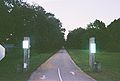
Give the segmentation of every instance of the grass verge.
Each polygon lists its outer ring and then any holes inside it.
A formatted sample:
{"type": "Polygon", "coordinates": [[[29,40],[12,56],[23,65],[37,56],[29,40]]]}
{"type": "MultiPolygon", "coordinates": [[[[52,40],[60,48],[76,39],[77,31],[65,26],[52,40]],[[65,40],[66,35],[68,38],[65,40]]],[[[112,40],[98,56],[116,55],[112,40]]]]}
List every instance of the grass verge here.
{"type": "Polygon", "coordinates": [[[31,52],[30,64],[30,68],[28,72],[24,72],[22,71],[23,59],[23,50],[13,49],[15,50],[12,50],[6,53],[6,57],[1,61],[0,62],[0,81],[27,81],[27,80],[30,76],[33,71],[37,69],[37,67],[38,67],[43,63],[51,56],[56,52],[54,51],[52,51],[48,53],[36,53],[33,49],[31,52]],[[18,70],[17,68],[18,66],[18,70]]]}
{"type": "Polygon", "coordinates": [[[102,52],[97,52],[96,55],[96,60],[100,62],[101,63],[102,71],[100,72],[93,72],[90,70],[89,63],[89,52],[86,50],[70,49],[68,51],[70,55],[77,65],[85,72],[92,77],[98,81],[120,81],[120,61],[119,63],[120,59],[120,53],[116,53],[102,52]]]}

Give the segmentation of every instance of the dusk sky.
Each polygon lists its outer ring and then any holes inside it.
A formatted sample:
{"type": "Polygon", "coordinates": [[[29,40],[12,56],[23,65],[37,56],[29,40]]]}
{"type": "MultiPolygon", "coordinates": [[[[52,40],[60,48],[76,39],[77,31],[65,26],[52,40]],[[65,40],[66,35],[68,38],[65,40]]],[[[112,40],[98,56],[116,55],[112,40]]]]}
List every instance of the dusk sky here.
{"type": "Polygon", "coordinates": [[[27,2],[32,3],[36,3],[43,7],[47,12],[50,12],[56,15],[54,16],[59,19],[62,23],[63,27],[67,29],[66,36],[68,32],[70,30],[72,30],[79,27],[85,28],[90,22],[94,22],[97,19],[102,21],[107,25],[115,19],[116,19],[120,18],[120,0],[27,0],[27,2]]]}

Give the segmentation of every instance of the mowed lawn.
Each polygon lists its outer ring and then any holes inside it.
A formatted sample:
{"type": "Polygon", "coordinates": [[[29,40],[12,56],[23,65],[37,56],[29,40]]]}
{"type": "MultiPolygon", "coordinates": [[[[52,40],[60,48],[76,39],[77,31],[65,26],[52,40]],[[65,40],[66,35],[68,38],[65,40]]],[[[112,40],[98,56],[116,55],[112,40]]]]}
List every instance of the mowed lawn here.
{"type": "Polygon", "coordinates": [[[96,60],[100,62],[101,64],[101,70],[103,71],[99,72],[93,72],[90,70],[89,63],[89,51],[87,50],[69,49],[68,51],[72,58],[79,67],[85,72],[98,81],[120,81],[120,53],[116,53],[104,52],[97,52],[96,55],[96,60]]]}
{"type": "Polygon", "coordinates": [[[23,50],[17,49],[13,49],[15,50],[12,50],[7,53],[6,52],[6,57],[1,61],[0,62],[0,81],[27,81],[27,80],[30,76],[33,71],[37,69],[37,67],[38,67],[43,63],[51,56],[54,54],[54,51],[52,51],[48,53],[36,53],[33,49],[31,52],[30,64],[30,68],[28,72],[23,72],[22,68],[23,62],[23,50]]]}

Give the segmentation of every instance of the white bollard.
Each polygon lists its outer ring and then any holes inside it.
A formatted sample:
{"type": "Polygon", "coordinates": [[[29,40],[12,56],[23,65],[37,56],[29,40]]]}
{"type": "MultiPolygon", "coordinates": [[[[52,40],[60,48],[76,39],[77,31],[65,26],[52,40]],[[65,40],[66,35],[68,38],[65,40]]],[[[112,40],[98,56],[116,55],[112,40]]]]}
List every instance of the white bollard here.
{"type": "Polygon", "coordinates": [[[30,38],[28,37],[24,37],[23,44],[24,55],[23,64],[23,71],[27,71],[29,67],[30,57],[30,38]]]}
{"type": "Polygon", "coordinates": [[[93,69],[94,69],[95,58],[96,48],[95,37],[91,37],[89,40],[89,64],[92,70],[93,69]]]}

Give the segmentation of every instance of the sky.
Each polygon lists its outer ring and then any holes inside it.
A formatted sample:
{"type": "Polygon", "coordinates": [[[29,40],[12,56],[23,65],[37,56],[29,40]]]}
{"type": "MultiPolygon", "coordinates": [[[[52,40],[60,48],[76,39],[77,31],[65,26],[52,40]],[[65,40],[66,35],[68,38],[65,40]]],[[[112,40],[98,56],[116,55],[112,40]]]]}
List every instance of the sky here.
{"type": "Polygon", "coordinates": [[[85,28],[87,27],[87,24],[91,23],[89,22],[93,22],[97,19],[102,21],[107,25],[108,25],[115,19],[116,19],[120,18],[120,0],[26,0],[29,4],[35,3],[43,7],[47,12],[50,12],[56,15],[54,16],[62,22],[63,29],[64,28],[66,29],[65,38],[67,35],[69,33],[67,32],[80,27],[85,28]]]}

